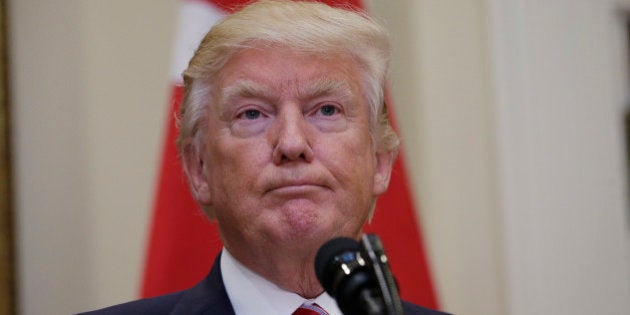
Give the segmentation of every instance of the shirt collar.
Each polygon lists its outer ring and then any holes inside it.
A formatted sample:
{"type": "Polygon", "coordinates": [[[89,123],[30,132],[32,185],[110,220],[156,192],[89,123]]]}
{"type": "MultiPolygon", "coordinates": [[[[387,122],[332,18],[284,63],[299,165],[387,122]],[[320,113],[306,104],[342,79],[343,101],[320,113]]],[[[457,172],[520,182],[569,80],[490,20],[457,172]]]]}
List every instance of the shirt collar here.
{"type": "Polygon", "coordinates": [[[246,267],[238,261],[224,248],[220,258],[220,267],[224,283],[228,296],[237,315],[275,315],[284,314],[289,315],[305,302],[316,303],[326,310],[330,315],[340,315],[342,314],[333,298],[325,292],[313,300],[307,300],[295,293],[284,290],[246,267]]]}

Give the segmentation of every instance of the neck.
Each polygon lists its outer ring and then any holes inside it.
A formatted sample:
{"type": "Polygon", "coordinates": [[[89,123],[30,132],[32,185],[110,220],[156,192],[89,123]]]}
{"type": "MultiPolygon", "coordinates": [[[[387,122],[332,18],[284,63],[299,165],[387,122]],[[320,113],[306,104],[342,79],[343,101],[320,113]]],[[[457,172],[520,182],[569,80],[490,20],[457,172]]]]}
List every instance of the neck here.
{"type": "Polygon", "coordinates": [[[307,299],[315,298],[324,292],[323,288],[316,277],[314,267],[314,262],[316,251],[301,249],[297,251],[293,251],[280,249],[275,251],[274,255],[270,255],[268,251],[252,253],[253,252],[243,253],[228,247],[228,250],[233,257],[248,268],[286,291],[293,292],[307,299]]]}

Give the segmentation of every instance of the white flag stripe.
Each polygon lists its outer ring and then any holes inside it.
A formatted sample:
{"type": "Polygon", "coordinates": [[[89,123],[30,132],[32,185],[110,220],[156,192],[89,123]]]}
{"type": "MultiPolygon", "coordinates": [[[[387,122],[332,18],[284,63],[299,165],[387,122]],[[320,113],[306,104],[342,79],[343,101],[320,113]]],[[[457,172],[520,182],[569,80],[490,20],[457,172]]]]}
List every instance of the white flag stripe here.
{"type": "Polygon", "coordinates": [[[205,1],[182,1],[180,8],[173,58],[171,65],[171,78],[173,83],[177,85],[183,85],[181,74],[187,68],[188,64],[201,40],[211,27],[223,17],[227,14],[217,7],[210,3],[205,1]]]}

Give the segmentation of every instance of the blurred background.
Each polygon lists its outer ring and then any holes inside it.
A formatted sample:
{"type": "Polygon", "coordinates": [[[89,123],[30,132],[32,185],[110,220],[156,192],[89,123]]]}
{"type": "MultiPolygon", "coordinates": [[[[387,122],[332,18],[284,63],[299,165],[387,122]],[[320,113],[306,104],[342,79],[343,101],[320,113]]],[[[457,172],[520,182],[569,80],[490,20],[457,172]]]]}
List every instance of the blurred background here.
{"type": "MultiPolygon", "coordinates": [[[[365,1],[371,13],[383,21],[391,32],[395,51],[391,75],[392,98],[437,292],[443,309],[461,315],[604,314],[630,314],[630,219],[625,116],[630,108],[629,28],[630,0],[382,0],[365,1]]],[[[5,0],[8,37],[9,92],[17,314],[68,314],[134,299],[138,297],[150,216],[172,81],[170,68],[178,11],[178,0],[59,0],[55,1],[5,0]]]]}

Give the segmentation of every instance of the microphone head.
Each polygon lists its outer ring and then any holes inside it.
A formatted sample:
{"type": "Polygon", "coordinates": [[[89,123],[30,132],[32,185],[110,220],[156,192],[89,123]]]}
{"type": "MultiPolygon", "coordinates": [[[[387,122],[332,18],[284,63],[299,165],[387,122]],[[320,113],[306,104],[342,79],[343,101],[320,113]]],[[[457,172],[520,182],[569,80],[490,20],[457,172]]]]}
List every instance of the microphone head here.
{"type": "Polygon", "coordinates": [[[354,260],[356,254],[360,249],[359,243],[354,239],[343,237],[338,237],[327,242],[318,250],[315,261],[315,269],[317,278],[327,292],[334,296],[334,292],[336,291],[335,284],[341,263],[348,261],[354,260]]]}

